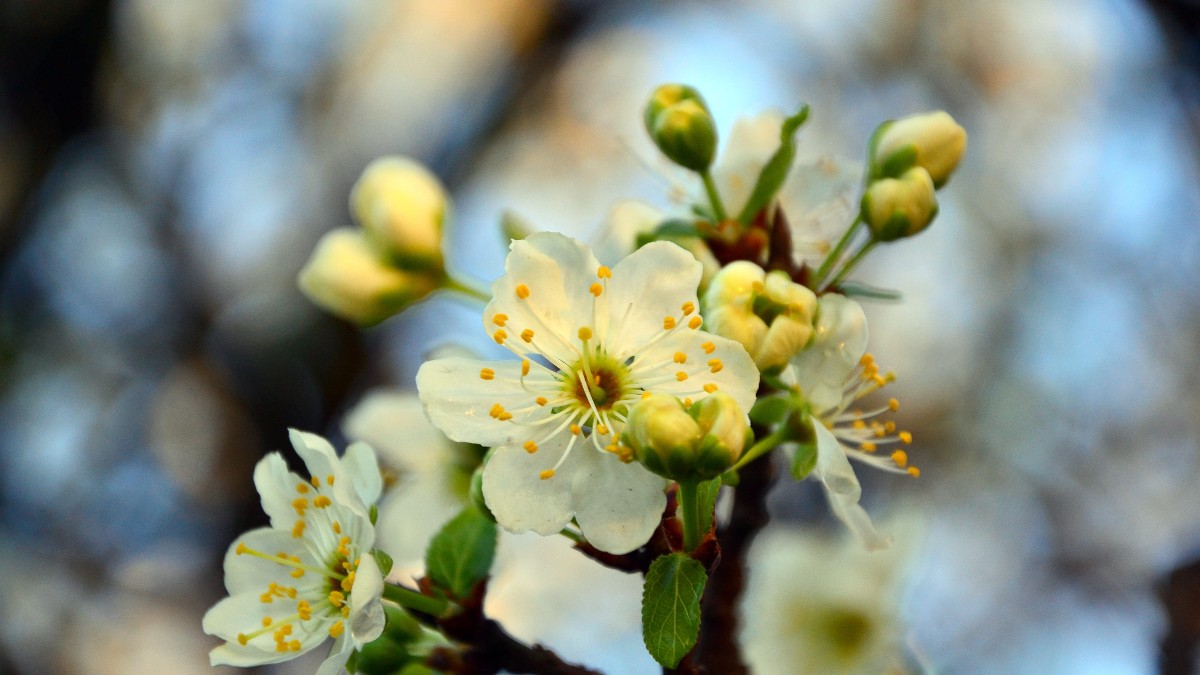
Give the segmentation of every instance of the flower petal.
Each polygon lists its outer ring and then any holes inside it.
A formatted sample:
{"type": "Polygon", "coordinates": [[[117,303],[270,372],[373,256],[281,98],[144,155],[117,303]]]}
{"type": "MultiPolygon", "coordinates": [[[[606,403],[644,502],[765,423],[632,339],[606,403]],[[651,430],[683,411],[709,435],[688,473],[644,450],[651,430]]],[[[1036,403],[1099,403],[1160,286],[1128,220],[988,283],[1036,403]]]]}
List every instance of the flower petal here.
{"type": "Polygon", "coordinates": [[[342,463],[358,496],[365,505],[372,505],[378,501],[382,491],[382,479],[376,454],[372,447],[362,442],[356,442],[349,446],[343,456],[342,463]]]}
{"type": "Polygon", "coordinates": [[[317,669],[316,675],[337,675],[344,672],[344,667],[354,650],[354,642],[344,633],[335,640],[328,656],[317,669]]]}
{"type": "Polygon", "coordinates": [[[304,461],[309,472],[315,477],[325,479],[327,487],[321,488],[331,491],[334,499],[355,514],[363,518],[368,516],[367,505],[361,500],[347,471],[339,459],[332,445],[325,439],[318,435],[289,428],[289,436],[294,448],[304,461]],[[334,477],[332,483],[328,480],[330,476],[334,477]]]}
{"type": "Polygon", "coordinates": [[[671,242],[657,241],[640,248],[612,269],[612,276],[608,283],[608,309],[613,332],[606,339],[608,349],[622,359],[634,354],[644,345],[663,331],[664,319],[668,316],[681,323],[685,321],[682,308],[686,302],[698,308],[697,290],[703,270],[701,263],[690,253],[671,242]]]}
{"type": "Polygon", "coordinates": [[[640,383],[646,381],[654,384],[642,384],[648,392],[671,394],[679,398],[701,399],[707,395],[706,385],[713,385],[731,396],[744,411],[748,411],[755,401],[760,372],[743,346],[738,342],[702,331],[684,328],[639,354],[633,365],[640,383]],[[674,360],[678,352],[686,356],[685,364],[679,364],[674,360]],[[677,372],[686,373],[686,379],[679,380],[677,372]]]}
{"type": "Polygon", "coordinates": [[[636,250],[637,236],[653,231],[667,217],[661,210],[647,203],[635,200],[623,200],[612,205],[603,223],[593,239],[593,250],[600,262],[612,266],[636,250]]]}
{"type": "Polygon", "coordinates": [[[573,484],[575,514],[584,535],[591,544],[600,550],[615,554],[627,553],[646,543],[660,523],[666,503],[665,489],[666,481],[635,462],[626,464],[610,453],[597,451],[590,447],[579,448],[579,469],[575,472],[573,484]]]}
{"type": "MultiPolygon", "coordinates": [[[[541,479],[541,472],[553,468],[566,449],[570,438],[575,438],[567,434],[561,434],[531,454],[521,447],[510,445],[501,446],[494,450],[483,472],[483,492],[486,503],[500,525],[511,532],[518,533],[532,530],[543,535],[556,534],[573,518],[572,501],[573,476],[581,453],[595,450],[591,447],[574,447],[570,455],[551,478],[541,479]]],[[[583,438],[576,438],[575,446],[589,441],[583,438]]]]}
{"type": "Polygon", "coordinates": [[[421,563],[430,540],[464,506],[464,499],[452,490],[452,478],[449,471],[427,471],[407,478],[398,485],[392,488],[382,503],[377,524],[378,546],[394,557],[397,566],[406,566],[421,563]]]}
{"type": "Polygon", "coordinates": [[[826,294],[819,299],[818,316],[811,344],[792,359],[793,374],[803,393],[818,412],[832,409],[840,403],[847,378],[857,365],[866,350],[867,338],[867,325],[864,312],[857,302],[837,294],[826,294]]]}
{"type": "Polygon", "coordinates": [[[254,470],[254,483],[260,495],[264,512],[269,516],[272,527],[283,529],[290,529],[297,518],[297,514],[293,507],[293,500],[299,496],[295,489],[297,485],[308,481],[289,471],[285,461],[280,453],[272,452],[259,461],[254,470]]]}
{"type": "MultiPolygon", "coordinates": [[[[421,366],[417,375],[417,385],[421,400],[425,405],[431,421],[451,439],[492,447],[527,439],[527,430],[516,422],[533,422],[550,414],[548,407],[540,407],[534,402],[535,394],[523,388],[520,379],[521,363],[513,361],[484,361],[461,358],[429,360],[421,366]],[[516,420],[502,421],[488,414],[496,403],[511,412],[531,407],[516,420]],[[486,368],[494,372],[494,380],[482,380],[479,373],[486,368]]],[[[524,379],[528,386],[548,386],[552,378],[543,370],[537,369],[524,379]]]]}
{"type": "Polygon", "coordinates": [[[270,555],[282,553],[298,557],[302,564],[319,567],[320,563],[311,555],[304,538],[294,538],[289,531],[272,528],[259,528],[245,533],[230,545],[224,559],[225,584],[230,595],[247,592],[263,593],[271,582],[292,582],[290,575],[294,568],[247,554],[238,554],[237,549],[243,544],[248,548],[270,555]]]}
{"type": "Polygon", "coordinates": [[[354,585],[349,600],[351,609],[349,619],[349,632],[354,642],[360,645],[374,640],[381,635],[385,622],[385,617],[381,599],[383,591],[383,580],[381,571],[372,555],[364,553],[356,569],[354,585]]]}
{"type": "Polygon", "coordinates": [[[840,520],[871,550],[885,548],[890,544],[890,538],[879,533],[874,527],[869,516],[859,503],[861,496],[861,487],[841,445],[833,434],[818,420],[813,419],[813,425],[817,438],[817,460],[813,474],[824,486],[833,514],[840,520]]]}
{"type": "Polygon", "coordinates": [[[429,422],[420,399],[415,393],[379,389],[369,394],[355,406],[342,422],[342,429],[348,437],[368,443],[379,452],[385,462],[407,472],[432,470],[444,466],[453,455],[449,443],[443,434],[429,422]]]}
{"type": "Polygon", "coordinates": [[[721,194],[731,214],[739,213],[752,191],[762,168],[780,144],[780,132],[784,117],[777,111],[737,120],[732,127],[728,140],[724,143],[721,156],[713,170],[714,181],[721,187],[721,194]]]}
{"type": "Polygon", "coordinates": [[[313,648],[324,641],[323,635],[328,623],[316,614],[308,621],[292,622],[293,631],[289,638],[301,641],[300,651],[277,652],[272,631],[266,631],[250,639],[246,645],[239,644],[238,633],[250,634],[261,629],[264,616],[282,618],[295,612],[294,602],[283,608],[284,600],[269,604],[262,603],[257,592],[246,592],[224,598],[209,610],[202,619],[203,632],[225,639],[228,644],[210,651],[210,659],[214,664],[245,665],[272,663],[293,658],[313,648]]]}
{"type": "Polygon", "coordinates": [[[586,245],[558,233],[536,233],[523,240],[513,242],[506,260],[506,273],[494,282],[492,299],[486,307],[483,319],[488,334],[493,336],[499,328],[494,319],[499,315],[506,317],[504,328],[513,346],[525,352],[527,343],[514,338],[527,328],[534,331],[533,341],[544,353],[562,362],[575,361],[576,353],[572,343],[580,327],[592,325],[592,296],[589,292],[590,285],[597,281],[599,263],[586,245]]]}

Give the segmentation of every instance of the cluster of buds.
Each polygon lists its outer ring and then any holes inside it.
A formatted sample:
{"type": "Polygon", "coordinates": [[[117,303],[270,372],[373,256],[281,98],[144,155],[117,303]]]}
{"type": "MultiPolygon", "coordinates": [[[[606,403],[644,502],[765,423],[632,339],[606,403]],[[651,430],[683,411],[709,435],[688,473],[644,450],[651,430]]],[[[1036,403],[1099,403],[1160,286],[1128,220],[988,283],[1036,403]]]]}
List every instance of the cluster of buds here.
{"type": "Polygon", "coordinates": [[[635,458],[649,470],[664,477],[682,482],[711,479],[722,474],[737,462],[751,437],[748,418],[731,396],[719,391],[687,407],[675,397],[664,394],[648,394],[631,412],[622,440],[633,452],[635,458]]]}
{"type": "Polygon", "coordinates": [[[939,205],[934,192],[947,182],[959,163],[966,146],[966,131],[944,110],[887,121],[878,127],[872,138],[869,153],[868,185],[862,200],[862,217],[869,227],[876,241],[887,242],[917,234],[925,229],[937,215],[939,205]]]}
{"type": "Polygon", "coordinates": [[[760,371],[769,372],[780,369],[809,344],[813,334],[813,322],[818,300],[811,290],[795,282],[783,271],[766,272],[753,262],[737,261],[723,267],[714,278],[704,295],[705,317],[708,330],[741,343],[754,360],[760,371]]]}
{"type": "Polygon", "coordinates": [[[299,286],[311,300],[334,314],[363,325],[378,323],[427,295],[443,282],[442,236],[448,201],[443,186],[429,170],[413,160],[402,157],[385,157],[371,162],[352,189],[350,200],[351,212],[360,227],[343,227],[332,230],[320,240],[298,278],[299,286]]]}

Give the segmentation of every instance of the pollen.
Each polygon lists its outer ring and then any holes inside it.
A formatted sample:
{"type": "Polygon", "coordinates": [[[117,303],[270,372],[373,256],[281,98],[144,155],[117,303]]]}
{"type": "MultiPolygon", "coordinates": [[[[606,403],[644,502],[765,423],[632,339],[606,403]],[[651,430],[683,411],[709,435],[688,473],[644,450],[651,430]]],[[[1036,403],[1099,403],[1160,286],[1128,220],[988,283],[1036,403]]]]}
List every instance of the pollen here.
{"type": "Polygon", "coordinates": [[[687,355],[683,352],[676,352],[674,355],[674,362],[680,364],[686,363],[687,359],[687,355]]]}
{"type": "Polygon", "coordinates": [[[289,643],[288,647],[290,651],[297,652],[302,649],[302,643],[298,640],[293,640],[289,643]]]}
{"type": "Polygon", "coordinates": [[[307,493],[309,491],[309,487],[306,483],[298,483],[296,489],[298,493],[303,494],[307,493]]]}
{"type": "Polygon", "coordinates": [[[544,396],[537,396],[535,402],[540,406],[545,406],[548,401],[544,396]]]}
{"type": "Polygon", "coordinates": [[[576,424],[572,424],[570,427],[570,432],[574,435],[579,435],[583,432],[580,426],[576,424]]]}
{"type": "Polygon", "coordinates": [[[866,452],[874,452],[878,449],[875,443],[867,441],[860,444],[860,449],[866,452]]]}
{"type": "Polygon", "coordinates": [[[651,392],[647,391],[643,391],[641,397],[643,400],[648,398],[652,395],[651,392]]]}
{"type": "Polygon", "coordinates": [[[343,622],[339,620],[332,625],[329,629],[329,633],[330,637],[337,639],[344,631],[344,626],[343,622]]]}
{"type": "Polygon", "coordinates": [[[610,431],[606,425],[602,424],[597,424],[596,429],[597,433],[603,436],[605,435],[609,435],[610,431]]]}
{"type": "Polygon", "coordinates": [[[712,354],[715,349],[715,346],[713,342],[706,342],[701,345],[701,347],[706,354],[712,354]]]}
{"type": "Polygon", "coordinates": [[[335,534],[341,534],[341,529],[340,522],[336,521],[333,521],[331,527],[335,534]]]}
{"type": "Polygon", "coordinates": [[[495,403],[489,411],[489,415],[494,418],[497,418],[506,411],[500,403],[495,403]]]}
{"type": "Polygon", "coordinates": [[[521,332],[520,336],[523,341],[527,343],[531,343],[534,336],[534,330],[526,328],[521,332]]]}
{"type": "Polygon", "coordinates": [[[272,617],[266,616],[262,618],[262,627],[269,627],[273,621],[272,617]]]}
{"type": "Polygon", "coordinates": [[[238,633],[237,636],[238,643],[244,646],[248,644],[249,639],[247,635],[243,633],[238,633]]]}
{"type": "Polygon", "coordinates": [[[527,299],[530,295],[530,291],[527,285],[523,284],[518,284],[515,289],[516,295],[521,299],[527,299]]]}
{"type": "Polygon", "coordinates": [[[292,530],[292,534],[293,538],[301,538],[303,535],[305,527],[305,521],[301,520],[297,520],[294,525],[292,530]]]}
{"type": "Polygon", "coordinates": [[[698,315],[691,318],[688,323],[689,328],[693,329],[697,329],[701,326],[702,322],[702,318],[698,315]]]}
{"type": "Polygon", "coordinates": [[[235,550],[235,554],[241,555],[249,551],[248,547],[245,546],[244,542],[239,542],[235,550]]]}
{"type": "Polygon", "coordinates": [[[913,438],[911,433],[907,431],[901,431],[898,435],[899,439],[905,444],[911,444],[913,438]]]}
{"type": "Polygon", "coordinates": [[[683,371],[678,371],[676,374],[676,379],[681,382],[686,380],[688,377],[687,373],[683,371]]]}
{"type": "Polygon", "coordinates": [[[482,368],[480,372],[480,378],[489,381],[494,379],[495,375],[495,370],[488,368],[482,368]]]}
{"type": "Polygon", "coordinates": [[[693,404],[693,400],[689,397],[685,398],[684,398],[682,403],[685,408],[691,408],[693,404]]]}
{"type": "Polygon", "coordinates": [[[902,450],[896,450],[891,455],[892,460],[898,467],[905,468],[908,462],[908,457],[906,452],[902,450]]]}
{"type": "Polygon", "coordinates": [[[508,421],[512,419],[513,415],[506,411],[499,414],[496,419],[500,421],[508,421]]]}
{"type": "Polygon", "coordinates": [[[911,466],[907,468],[907,473],[913,477],[917,479],[920,475],[920,471],[916,466],[911,466]]]}
{"type": "Polygon", "coordinates": [[[345,595],[341,591],[335,590],[331,590],[328,596],[329,602],[335,607],[340,608],[345,602],[345,595]]]}
{"type": "Polygon", "coordinates": [[[588,327],[581,327],[578,331],[578,336],[581,341],[586,341],[591,339],[593,335],[592,330],[588,327]]]}
{"type": "Polygon", "coordinates": [[[312,486],[319,489],[320,487],[320,483],[319,479],[315,476],[312,476],[311,479],[312,486]]]}
{"type": "Polygon", "coordinates": [[[332,503],[331,499],[325,495],[319,495],[313,499],[313,503],[314,507],[319,508],[325,508],[329,507],[332,503]]]}
{"type": "Polygon", "coordinates": [[[723,368],[723,364],[720,358],[709,359],[708,364],[712,373],[719,373],[723,368]]]}
{"type": "Polygon", "coordinates": [[[608,266],[601,265],[597,271],[597,278],[604,279],[611,278],[612,274],[611,270],[608,266]]]}
{"type": "Polygon", "coordinates": [[[505,314],[501,313],[496,313],[492,319],[493,323],[499,327],[505,327],[507,321],[509,317],[505,314]]]}
{"type": "Polygon", "coordinates": [[[498,329],[492,336],[494,341],[498,344],[503,344],[507,337],[507,333],[502,329],[498,329]]]}
{"type": "Polygon", "coordinates": [[[546,480],[552,478],[555,474],[554,469],[548,469],[540,472],[539,477],[542,480],[546,480]]]}
{"type": "Polygon", "coordinates": [[[712,394],[718,390],[718,386],[714,383],[706,383],[703,388],[706,393],[712,394]]]}
{"type": "Polygon", "coordinates": [[[898,399],[894,398],[890,398],[888,402],[888,408],[894,412],[898,410],[900,405],[898,399]]]}
{"type": "Polygon", "coordinates": [[[525,442],[523,447],[528,453],[532,454],[538,452],[538,445],[532,440],[530,440],[525,442]]]}
{"type": "Polygon", "coordinates": [[[676,327],[676,320],[673,316],[668,316],[663,318],[663,326],[664,330],[670,330],[676,327]]]}
{"type": "Polygon", "coordinates": [[[589,291],[593,296],[598,297],[603,293],[603,287],[599,282],[595,282],[590,285],[589,291]]]}
{"type": "Polygon", "coordinates": [[[299,516],[303,517],[306,509],[309,503],[307,499],[301,498],[296,498],[292,503],[294,509],[299,516]]]}
{"type": "Polygon", "coordinates": [[[689,315],[695,311],[695,303],[689,301],[682,304],[681,309],[685,317],[689,315]]]}
{"type": "Polygon", "coordinates": [[[307,600],[300,600],[297,607],[297,612],[301,620],[307,620],[311,619],[312,613],[312,609],[307,600]]]}
{"type": "Polygon", "coordinates": [[[344,556],[349,556],[350,552],[347,545],[351,542],[351,538],[347,536],[342,536],[339,542],[338,553],[344,556]]]}

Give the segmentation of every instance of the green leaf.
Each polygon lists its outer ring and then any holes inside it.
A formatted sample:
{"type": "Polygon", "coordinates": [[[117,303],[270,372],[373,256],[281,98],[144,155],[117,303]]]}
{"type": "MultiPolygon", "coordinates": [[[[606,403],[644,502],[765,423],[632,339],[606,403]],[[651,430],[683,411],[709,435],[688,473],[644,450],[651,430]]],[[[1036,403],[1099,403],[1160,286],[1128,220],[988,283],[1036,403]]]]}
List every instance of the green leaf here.
{"type": "Polygon", "coordinates": [[[719,477],[698,483],[696,494],[698,502],[697,509],[700,519],[701,535],[708,531],[712,524],[713,515],[716,503],[722,483],[721,478],[719,477]]]}
{"type": "Polygon", "coordinates": [[[815,442],[797,444],[791,467],[791,474],[797,480],[801,480],[808,476],[815,467],[817,458],[817,447],[815,442]]]}
{"type": "Polygon", "coordinates": [[[635,248],[640,248],[654,241],[668,241],[682,245],[690,238],[697,238],[699,234],[694,223],[690,221],[678,219],[672,219],[661,222],[653,231],[637,234],[635,248]]]}
{"type": "Polygon", "coordinates": [[[759,398],[752,407],[749,413],[750,420],[755,424],[766,427],[781,422],[791,410],[792,404],[790,398],[785,394],[777,394],[759,398]]]}
{"type": "Polygon", "coordinates": [[[759,175],[755,186],[737,219],[744,225],[749,225],[756,215],[773,200],[786,179],[795,157],[795,134],[808,118],[810,108],[804,104],[796,114],[783,121],[780,137],[780,146],[764,166],[759,175]]]}
{"type": "Polygon", "coordinates": [[[707,579],[704,565],[685,554],[677,552],[660,557],[654,561],[646,575],[643,597],[642,617],[644,642],[650,654],[663,666],[673,668],[694,646],[698,636],[700,621],[700,601],[707,579]]]}
{"type": "Polygon", "coordinates": [[[496,524],[472,507],[468,506],[457,516],[445,525],[439,533],[432,539],[426,555],[427,574],[434,585],[446,591],[453,597],[460,598],[467,596],[475,585],[487,576],[494,557],[497,538],[496,524]]]}
{"type": "Polygon", "coordinates": [[[859,297],[884,301],[899,301],[903,298],[899,291],[877,287],[857,281],[848,281],[840,284],[839,289],[842,294],[848,297],[859,297]]]}
{"type": "Polygon", "coordinates": [[[382,575],[385,577],[390,573],[393,565],[393,560],[391,556],[385,552],[379,549],[372,549],[371,554],[375,559],[382,575]]]}
{"type": "Polygon", "coordinates": [[[502,233],[506,240],[512,241],[525,239],[532,233],[537,231],[530,223],[521,216],[515,212],[506,210],[502,213],[500,225],[502,233]]]}

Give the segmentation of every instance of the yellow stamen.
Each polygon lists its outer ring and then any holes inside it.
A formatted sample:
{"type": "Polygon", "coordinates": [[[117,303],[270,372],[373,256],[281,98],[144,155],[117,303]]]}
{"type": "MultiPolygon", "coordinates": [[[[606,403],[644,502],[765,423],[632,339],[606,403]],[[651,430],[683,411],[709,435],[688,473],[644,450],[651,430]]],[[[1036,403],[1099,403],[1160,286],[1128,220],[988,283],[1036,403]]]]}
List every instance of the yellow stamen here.
{"type": "Polygon", "coordinates": [[[907,431],[902,431],[897,435],[901,441],[906,444],[911,444],[913,438],[911,433],[907,431]]]}
{"type": "Polygon", "coordinates": [[[602,294],[603,288],[601,284],[597,282],[593,282],[590,287],[589,290],[593,296],[598,297],[602,294]]]}
{"type": "Polygon", "coordinates": [[[502,329],[496,331],[493,335],[494,341],[498,344],[503,344],[507,337],[507,333],[502,329]]]}
{"type": "Polygon", "coordinates": [[[570,426],[570,432],[575,435],[580,435],[582,431],[581,427],[575,423],[570,426]]]}
{"type": "Polygon", "coordinates": [[[703,388],[705,392],[711,394],[718,390],[718,386],[713,383],[705,384],[703,388]]]}
{"type": "Polygon", "coordinates": [[[292,534],[293,538],[302,538],[305,527],[305,521],[301,520],[297,520],[294,525],[292,530],[292,534]]]}
{"type": "Polygon", "coordinates": [[[903,468],[907,465],[908,459],[907,453],[902,450],[897,450],[892,453],[891,458],[892,460],[898,467],[903,468]]]}
{"type": "Polygon", "coordinates": [[[682,371],[678,371],[676,374],[676,379],[681,382],[686,380],[688,376],[686,372],[682,371]]]}
{"type": "Polygon", "coordinates": [[[330,637],[337,639],[344,631],[344,626],[343,622],[339,620],[332,625],[329,629],[329,633],[330,637]]]}
{"type": "Polygon", "coordinates": [[[305,483],[299,483],[296,488],[297,492],[301,494],[307,493],[309,489],[308,485],[305,483]]]}
{"type": "Polygon", "coordinates": [[[680,364],[686,363],[687,355],[683,352],[676,352],[674,355],[674,362],[680,364]]]}
{"type": "Polygon", "coordinates": [[[920,476],[920,471],[916,466],[911,466],[907,468],[907,473],[913,477],[916,478],[920,476]]]}
{"type": "Polygon", "coordinates": [[[695,311],[695,304],[690,301],[684,303],[681,307],[684,316],[688,316],[695,311]]]}
{"type": "Polygon", "coordinates": [[[890,398],[888,402],[888,408],[894,412],[898,410],[900,405],[898,399],[894,398],[890,398]]]}
{"type": "Polygon", "coordinates": [[[480,372],[480,378],[488,381],[493,380],[495,376],[495,370],[488,368],[482,368],[480,372]]]}
{"type": "Polygon", "coordinates": [[[715,358],[708,361],[708,364],[712,373],[719,373],[723,368],[723,363],[719,358],[715,358]]]}
{"type": "Polygon", "coordinates": [[[676,318],[669,316],[666,317],[664,317],[663,324],[664,330],[670,330],[676,327],[676,318]]]}
{"type": "Polygon", "coordinates": [[[549,479],[555,475],[554,469],[548,469],[540,472],[539,476],[541,480],[545,480],[549,479]]]}
{"type": "Polygon", "coordinates": [[[531,343],[534,336],[534,330],[526,328],[522,331],[520,335],[522,340],[527,343],[531,343]]]}
{"type": "Polygon", "coordinates": [[[876,444],[872,442],[864,442],[860,444],[860,449],[866,452],[876,452],[877,448],[876,444]]]}
{"type": "Polygon", "coordinates": [[[248,644],[249,638],[243,633],[238,633],[237,637],[238,643],[244,646],[248,644]]]}
{"type": "Polygon", "coordinates": [[[501,313],[496,313],[492,319],[493,323],[499,327],[504,327],[508,319],[508,315],[501,313]]]}
{"type": "Polygon", "coordinates": [[[607,426],[603,424],[598,424],[596,428],[597,433],[603,436],[610,434],[609,430],[607,426]]]}
{"type": "Polygon", "coordinates": [[[548,400],[545,397],[541,396],[537,396],[539,397],[536,397],[535,401],[539,406],[543,406],[547,404],[548,400]]]}
{"type": "Polygon", "coordinates": [[[648,398],[652,395],[651,392],[647,391],[643,391],[641,397],[643,400],[648,398]]]}
{"type": "Polygon", "coordinates": [[[262,626],[265,627],[269,627],[272,623],[273,619],[271,617],[267,616],[268,617],[263,617],[262,622],[262,626]]]}
{"type": "Polygon", "coordinates": [[[715,349],[714,343],[710,342],[705,342],[701,346],[705,354],[712,354],[715,349]]]}
{"type": "Polygon", "coordinates": [[[524,284],[520,284],[516,286],[515,291],[519,299],[527,299],[530,295],[530,291],[528,287],[524,284]]]}
{"type": "Polygon", "coordinates": [[[345,595],[341,592],[337,590],[331,590],[328,596],[330,603],[335,607],[341,607],[345,602],[345,595]]]}
{"type": "Polygon", "coordinates": [[[522,360],[521,372],[522,376],[526,376],[529,374],[531,366],[531,361],[527,358],[522,360]]]}
{"type": "Polygon", "coordinates": [[[601,265],[597,271],[597,277],[602,279],[611,278],[612,273],[609,267],[601,265]]]}
{"type": "Polygon", "coordinates": [[[689,321],[688,326],[692,329],[697,329],[701,326],[702,322],[702,318],[699,316],[693,316],[689,321]]]}
{"type": "Polygon", "coordinates": [[[536,453],[538,449],[537,444],[532,440],[528,440],[523,446],[526,451],[531,454],[536,453]]]}
{"type": "Polygon", "coordinates": [[[586,341],[591,339],[593,334],[591,329],[588,327],[581,327],[578,331],[578,336],[581,341],[586,341]]]}

